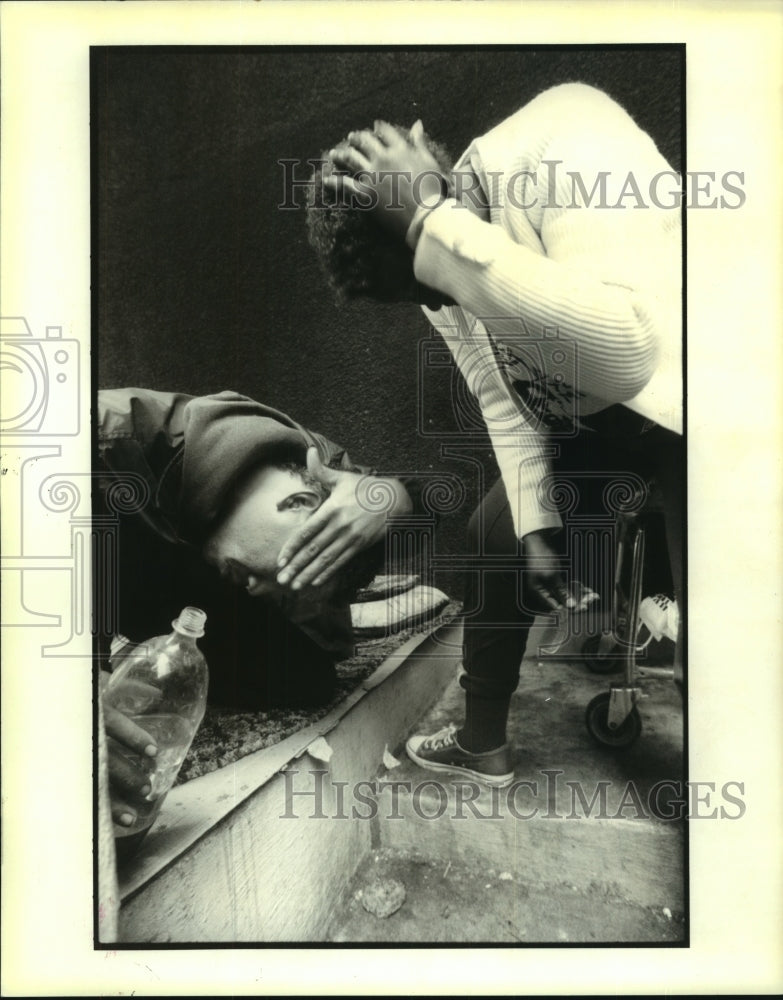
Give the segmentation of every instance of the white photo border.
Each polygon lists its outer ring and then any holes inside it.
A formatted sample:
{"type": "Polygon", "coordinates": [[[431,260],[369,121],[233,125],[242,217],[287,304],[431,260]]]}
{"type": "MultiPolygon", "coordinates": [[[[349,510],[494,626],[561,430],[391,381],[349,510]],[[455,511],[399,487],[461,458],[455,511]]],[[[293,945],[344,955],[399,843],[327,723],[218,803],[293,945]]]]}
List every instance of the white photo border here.
{"type": "MultiPolygon", "coordinates": [[[[736,822],[690,822],[690,948],[455,950],[339,949],[93,950],[92,782],[90,636],[84,635],[84,661],[41,655],[35,628],[4,629],[2,690],[3,808],[3,995],[180,995],[446,993],[526,994],[777,992],[783,987],[783,860],[779,854],[783,779],[780,733],[783,677],[780,667],[781,336],[780,128],[783,81],[778,47],[783,11],[776,3],[536,3],[406,3],[10,2],[2,3],[2,314],[25,318],[35,339],[58,327],[63,341],[79,341],[80,427],[55,441],[66,472],[89,470],[90,298],[89,47],[116,44],[410,44],[684,42],[687,62],[687,169],[743,172],[747,198],[740,210],[690,212],[688,217],[689,613],[690,777],[699,781],[744,781],[747,812],[736,822]]],[[[41,552],[69,550],[45,510],[31,523],[41,552]]],[[[69,595],[43,561],[41,584],[67,614],[69,595]]],[[[3,446],[3,499],[21,474],[3,446]]],[[[22,542],[4,517],[2,553],[14,555],[22,542]]],[[[64,394],[50,411],[72,421],[73,400],[64,394]]]]}

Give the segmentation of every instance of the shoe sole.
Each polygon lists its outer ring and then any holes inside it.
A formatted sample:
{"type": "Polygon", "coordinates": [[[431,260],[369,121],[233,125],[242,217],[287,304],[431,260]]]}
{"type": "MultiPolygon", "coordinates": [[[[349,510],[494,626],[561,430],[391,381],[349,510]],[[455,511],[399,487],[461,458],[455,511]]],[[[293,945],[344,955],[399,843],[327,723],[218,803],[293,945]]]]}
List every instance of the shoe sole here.
{"type": "Polygon", "coordinates": [[[418,585],[395,596],[376,601],[354,602],[351,607],[352,626],[355,636],[368,639],[383,637],[405,629],[417,627],[434,620],[449,605],[449,597],[435,588],[418,585]]]}
{"type": "Polygon", "coordinates": [[[419,575],[410,574],[405,576],[385,575],[377,576],[369,586],[358,591],[352,603],[367,603],[382,600],[399,595],[413,589],[420,582],[419,575]]]}
{"type": "Polygon", "coordinates": [[[490,787],[504,787],[511,784],[514,778],[514,772],[498,775],[490,775],[457,765],[453,765],[431,761],[420,757],[412,750],[406,746],[406,753],[413,762],[424,769],[450,773],[455,775],[468,776],[490,787]]]}

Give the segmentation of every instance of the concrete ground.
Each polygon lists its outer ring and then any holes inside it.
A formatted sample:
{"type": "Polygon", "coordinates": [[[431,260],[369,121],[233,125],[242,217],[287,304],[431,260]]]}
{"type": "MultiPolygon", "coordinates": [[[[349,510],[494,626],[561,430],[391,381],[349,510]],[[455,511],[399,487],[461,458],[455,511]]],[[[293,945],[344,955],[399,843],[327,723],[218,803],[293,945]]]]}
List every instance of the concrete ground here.
{"type": "MultiPolygon", "coordinates": [[[[515,784],[505,793],[414,766],[397,747],[398,765],[381,774],[373,854],[362,863],[329,930],[328,940],[344,942],[475,943],[684,943],[687,939],[684,820],[676,818],[683,778],[683,706],[672,680],[648,679],[642,682],[647,697],[639,705],[643,731],[635,744],[621,751],[598,746],[588,733],[584,719],[587,703],[617,678],[591,674],[579,661],[568,661],[569,646],[560,647],[561,659],[537,656],[551,634],[539,628],[522,667],[520,684],[513,700],[508,731],[515,757],[515,784]],[[391,880],[402,882],[407,896],[397,912],[385,918],[368,913],[361,900],[391,880]]],[[[463,697],[456,677],[437,704],[425,716],[415,731],[431,732],[450,721],[461,722],[463,697]]]]}
{"type": "Polygon", "coordinates": [[[683,913],[656,906],[642,906],[598,887],[587,892],[567,882],[546,886],[532,885],[510,871],[422,856],[411,850],[374,850],[358,871],[347,899],[332,925],[327,941],[335,943],[377,942],[403,944],[493,943],[497,945],[663,943],[683,943],[685,934],[683,913]],[[399,910],[385,919],[368,912],[362,904],[362,895],[378,881],[385,883],[392,879],[405,885],[406,897],[399,910]]]}

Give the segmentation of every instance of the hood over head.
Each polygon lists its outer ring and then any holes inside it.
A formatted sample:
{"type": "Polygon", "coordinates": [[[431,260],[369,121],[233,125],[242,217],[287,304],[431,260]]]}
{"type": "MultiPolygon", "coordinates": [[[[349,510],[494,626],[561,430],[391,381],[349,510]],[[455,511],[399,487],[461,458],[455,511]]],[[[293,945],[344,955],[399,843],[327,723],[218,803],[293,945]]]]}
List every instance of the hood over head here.
{"type": "Polygon", "coordinates": [[[231,496],[232,491],[246,474],[259,465],[288,461],[305,462],[309,440],[303,428],[286,415],[232,391],[226,391],[214,395],[195,398],[188,403],[184,412],[184,448],[182,456],[182,476],[179,503],[179,528],[182,539],[199,544],[205,540],[231,496]]]}

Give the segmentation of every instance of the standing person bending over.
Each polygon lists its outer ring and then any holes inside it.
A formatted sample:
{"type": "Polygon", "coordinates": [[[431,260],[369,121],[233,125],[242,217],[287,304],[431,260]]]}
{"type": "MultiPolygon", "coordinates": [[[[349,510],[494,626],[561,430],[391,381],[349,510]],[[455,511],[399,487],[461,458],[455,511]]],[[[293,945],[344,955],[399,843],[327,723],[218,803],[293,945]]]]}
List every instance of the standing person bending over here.
{"type": "MultiPolygon", "coordinates": [[[[339,296],[417,302],[444,339],[482,411],[502,476],[471,519],[470,534],[481,555],[522,557],[514,570],[467,575],[464,650],[466,717],[462,726],[408,741],[409,756],[424,767],[465,772],[495,784],[511,782],[514,768],[506,736],[507,716],[535,609],[576,606],[555,550],[562,521],[551,500],[551,472],[598,469],[655,472],[670,497],[667,533],[677,592],[680,567],[678,435],[681,431],[681,286],[680,214],[676,206],[676,177],[647,134],[607,95],[584,84],[565,84],[545,92],[472,143],[452,169],[442,149],[426,138],[420,120],[409,131],[377,120],[372,129],[354,132],[329,152],[316,174],[307,219],[310,238],[339,296]],[[524,597],[518,585],[524,569],[524,597]]],[[[283,581],[311,574],[303,537],[297,536],[284,550],[283,581]]]]}

